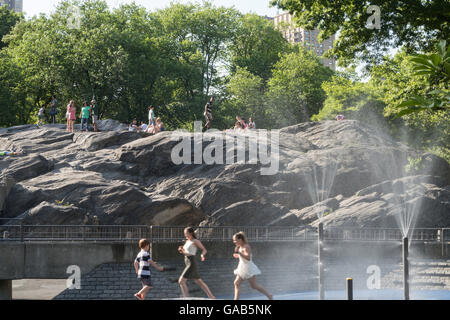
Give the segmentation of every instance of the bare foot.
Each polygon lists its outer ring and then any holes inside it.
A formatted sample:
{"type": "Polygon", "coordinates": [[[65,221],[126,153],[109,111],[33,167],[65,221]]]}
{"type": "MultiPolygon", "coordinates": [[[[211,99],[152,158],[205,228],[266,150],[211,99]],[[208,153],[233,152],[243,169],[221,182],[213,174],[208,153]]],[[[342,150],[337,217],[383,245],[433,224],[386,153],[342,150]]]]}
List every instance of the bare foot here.
{"type": "Polygon", "coordinates": [[[138,293],[137,292],[134,296],[140,300],[143,300],[142,296],[138,293]]]}
{"type": "Polygon", "coordinates": [[[270,294],[268,297],[269,300],[273,300],[273,295],[270,294]]]}

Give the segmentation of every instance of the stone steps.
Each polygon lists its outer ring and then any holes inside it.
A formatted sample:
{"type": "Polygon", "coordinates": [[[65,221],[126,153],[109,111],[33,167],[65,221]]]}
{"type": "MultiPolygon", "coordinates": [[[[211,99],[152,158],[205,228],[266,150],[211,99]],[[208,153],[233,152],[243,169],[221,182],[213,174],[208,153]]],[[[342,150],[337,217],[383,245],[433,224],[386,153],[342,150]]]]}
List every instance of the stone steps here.
{"type": "MultiPolygon", "coordinates": [[[[136,277],[135,271],[131,263],[121,264],[102,264],[88,274],[82,276],[80,290],[66,290],[54,299],[124,299],[135,300],[134,294],[141,289],[141,283],[136,277]]],[[[254,259],[262,273],[257,279],[258,283],[262,285],[270,292],[275,294],[280,293],[295,292],[316,291],[318,286],[318,277],[317,265],[310,261],[302,261],[286,263],[260,260],[254,259]]],[[[234,283],[235,276],[233,272],[237,265],[237,261],[233,259],[217,259],[199,262],[199,272],[203,280],[217,297],[224,296],[232,296],[234,291],[234,283]]],[[[369,276],[366,272],[367,263],[360,262],[352,265],[348,264],[328,264],[325,273],[325,290],[346,290],[346,277],[351,276],[354,281],[354,289],[367,289],[366,282],[369,276]]],[[[146,299],[172,299],[181,297],[181,291],[178,284],[178,278],[184,268],[184,262],[160,261],[158,264],[176,269],[160,273],[151,267],[153,287],[146,299]]],[[[443,264],[435,263],[428,263],[426,268],[420,264],[420,268],[412,267],[411,272],[410,284],[411,288],[440,289],[450,290],[450,270],[443,264]]],[[[381,272],[381,288],[402,288],[402,264],[382,265],[381,272]]],[[[187,280],[191,297],[205,298],[206,294],[191,280],[187,280]]],[[[246,280],[242,285],[242,294],[255,293],[246,280]]]]}

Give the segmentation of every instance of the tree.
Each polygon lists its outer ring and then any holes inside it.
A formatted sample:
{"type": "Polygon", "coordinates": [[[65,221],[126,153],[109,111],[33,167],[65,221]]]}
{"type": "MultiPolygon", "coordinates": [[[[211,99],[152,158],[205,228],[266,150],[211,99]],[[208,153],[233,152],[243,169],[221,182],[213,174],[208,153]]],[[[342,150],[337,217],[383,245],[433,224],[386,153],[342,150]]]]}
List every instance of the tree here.
{"type": "Polygon", "coordinates": [[[386,120],[383,115],[384,109],[386,105],[382,99],[383,97],[380,91],[369,82],[363,82],[353,81],[344,76],[333,76],[331,80],[323,83],[322,86],[326,94],[326,99],[323,107],[318,114],[314,115],[311,119],[315,121],[330,119],[334,119],[337,114],[342,114],[348,119],[355,119],[368,124],[375,125],[379,127],[386,127],[386,120]]]}
{"type": "Polygon", "coordinates": [[[3,36],[7,35],[12,29],[23,17],[21,14],[17,13],[12,10],[9,10],[7,6],[3,5],[0,5],[0,50],[7,45],[2,41],[3,36]]]}
{"type": "Polygon", "coordinates": [[[427,1],[415,0],[402,1],[396,0],[374,0],[369,2],[362,0],[329,1],[325,0],[272,0],[271,4],[294,14],[298,24],[309,29],[318,28],[321,32],[318,38],[325,39],[340,31],[339,37],[336,41],[333,49],[329,54],[338,57],[340,65],[348,65],[355,62],[353,58],[359,58],[367,62],[381,61],[382,57],[390,47],[398,47],[405,46],[408,52],[431,49],[438,39],[450,39],[450,2],[446,0],[431,0],[427,1]],[[368,10],[370,5],[376,5],[380,10],[380,29],[368,28],[366,24],[371,21],[373,15],[378,13],[368,10]]]}
{"type": "Polygon", "coordinates": [[[390,119],[392,136],[408,141],[408,144],[416,148],[424,149],[442,156],[450,161],[450,142],[448,138],[450,131],[450,112],[448,109],[444,110],[427,110],[405,114],[400,117],[396,117],[399,111],[398,107],[403,101],[407,100],[412,96],[425,96],[427,92],[429,83],[429,76],[425,74],[417,74],[415,63],[410,58],[406,50],[401,50],[393,57],[385,57],[383,64],[374,67],[371,72],[371,82],[382,91],[383,100],[386,104],[384,111],[384,115],[390,119]]]}
{"type": "Polygon", "coordinates": [[[290,46],[279,31],[275,29],[273,23],[266,19],[254,14],[247,14],[239,18],[237,29],[234,35],[232,43],[230,46],[230,72],[233,73],[239,68],[244,68],[252,74],[262,78],[266,82],[271,76],[272,69],[275,64],[280,59],[280,55],[289,52],[290,46]]]}
{"type": "MultiPolygon", "coordinates": [[[[48,103],[51,95],[56,94],[62,103],[73,99],[79,107],[84,100],[89,101],[93,95],[100,98],[100,102],[112,107],[111,99],[117,100],[118,94],[123,87],[123,82],[117,81],[124,71],[126,55],[118,40],[118,29],[109,23],[110,19],[109,12],[105,3],[100,1],[62,1],[55,12],[50,18],[44,15],[20,22],[11,34],[6,39],[8,46],[7,51],[16,65],[20,66],[23,79],[16,84],[27,94],[27,104],[31,105],[30,111],[35,110],[48,103]],[[69,28],[67,23],[70,12],[67,8],[71,5],[77,5],[80,9],[82,21],[80,28],[69,28]]],[[[65,110],[58,115],[64,118],[65,110]]],[[[110,108],[113,114],[117,109],[110,108]]]]}
{"type": "Polygon", "coordinates": [[[425,111],[432,111],[449,110],[450,106],[450,92],[449,88],[450,78],[450,46],[446,47],[446,41],[442,40],[437,47],[438,52],[427,55],[428,54],[413,55],[409,60],[413,65],[414,76],[419,76],[424,75],[428,77],[428,86],[424,96],[413,95],[407,100],[396,107],[400,108],[405,108],[397,113],[396,117],[400,117],[407,114],[425,111]]]}
{"type": "Polygon", "coordinates": [[[258,127],[265,128],[271,123],[266,123],[266,107],[263,90],[264,90],[264,82],[262,78],[251,73],[246,69],[238,67],[236,71],[227,84],[226,88],[228,99],[224,106],[220,111],[218,115],[227,127],[231,127],[236,121],[235,117],[238,115],[247,119],[251,117],[257,121],[258,127]]]}
{"type": "Polygon", "coordinates": [[[331,79],[333,72],[330,68],[323,66],[318,57],[308,49],[298,46],[295,52],[284,55],[276,65],[273,70],[273,76],[268,82],[268,88],[266,94],[269,105],[267,112],[275,127],[286,126],[309,120],[310,117],[321,109],[325,100],[326,96],[325,92],[321,86],[323,82],[331,79]]]}

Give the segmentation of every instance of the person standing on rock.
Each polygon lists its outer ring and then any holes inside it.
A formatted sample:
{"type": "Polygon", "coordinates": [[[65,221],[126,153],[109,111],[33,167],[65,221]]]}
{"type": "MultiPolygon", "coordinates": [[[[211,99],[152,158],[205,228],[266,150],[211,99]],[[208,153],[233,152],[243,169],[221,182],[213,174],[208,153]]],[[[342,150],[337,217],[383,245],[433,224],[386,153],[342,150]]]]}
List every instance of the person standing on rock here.
{"type": "Polygon", "coordinates": [[[205,108],[204,114],[206,122],[203,132],[210,128],[212,120],[213,120],[212,113],[212,105],[214,101],[214,97],[211,97],[209,101],[206,103],[205,108]]]}
{"type": "Polygon", "coordinates": [[[51,121],[53,125],[54,124],[56,123],[56,116],[58,112],[57,106],[58,102],[55,96],[53,95],[51,98],[50,108],[50,112],[49,113],[51,117],[51,121]]]}
{"type": "Polygon", "coordinates": [[[156,126],[156,117],[154,111],[154,106],[152,105],[148,108],[149,112],[148,116],[149,122],[149,126],[151,125],[156,126]]]}
{"type": "Polygon", "coordinates": [[[44,116],[45,112],[45,106],[44,106],[40,108],[38,112],[38,126],[42,125],[43,124],[42,119],[43,121],[45,114],[44,116]]]}
{"type": "Polygon", "coordinates": [[[95,132],[99,132],[97,123],[99,114],[99,109],[95,99],[92,99],[90,107],[91,107],[92,120],[94,131],[95,132]]]}
{"type": "Polygon", "coordinates": [[[187,285],[187,279],[193,279],[207,295],[211,299],[215,299],[215,297],[212,293],[209,288],[206,284],[201,278],[198,272],[197,267],[197,263],[195,257],[198,249],[202,250],[201,259],[202,262],[205,261],[205,256],[207,251],[200,241],[196,237],[194,229],[191,227],[186,227],[184,230],[184,235],[186,238],[186,242],[184,246],[179,246],[178,250],[182,255],[183,253],[186,266],[179,278],[179,284],[184,298],[189,296],[189,291],[187,285]]]}
{"type": "Polygon", "coordinates": [[[70,131],[70,110],[72,103],[73,105],[73,100],[70,100],[70,101],[66,108],[66,122],[67,126],[66,127],[66,131],[70,131]]]}
{"type": "Polygon", "coordinates": [[[74,124],[76,120],[76,107],[73,100],[71,100],[69,105],[68,108],[69,130],[67,130],[73,133],[74,133],[74,124]]]}
{"type": "Polygon", "coordinates": [[[83,131],[84,125],[85,123],[86,125],[86,132],[88,132],[88,123],[91,111],[91,109],[88,105],[86,101],[84,101],[82,109],[80,114],[81,122],[81,130],[79,131],[83,131]]]}
{"type": "Polygon", "coordinates": [[[248,280],[252,289],[254,289],[262,293],[267,296],[269,300],[273,300],[273,296],[263,287],[256,282],[256,275],[262,274],[259,269],[253,262],[252,257],[251,248],[244,233],[242,232],[237,232],[233,237],[233,242],[236,246],[235,248],[235,252],[233,255],[234,258],[239,259],[239,263],[237,269],[233,270],[236,277],[234,282],[235,292],[234,300],[238,300],[240,295],[240,286],[243,281],[248,280]]]}
{"type": "Polygon", "coordinates": [[[140,300],[144,300],[147,293],[152,287],[151,275],[150,270],[150,265],[160,271],[164,271],[164,267],[158,265],[151,259],[149,251],[150,249],[150,242],[146,239],[141,239],[139,242],[139,246],[141,249],[134,262],[135,271],[143,286],[143,288],[134,296],[140,300]]]}

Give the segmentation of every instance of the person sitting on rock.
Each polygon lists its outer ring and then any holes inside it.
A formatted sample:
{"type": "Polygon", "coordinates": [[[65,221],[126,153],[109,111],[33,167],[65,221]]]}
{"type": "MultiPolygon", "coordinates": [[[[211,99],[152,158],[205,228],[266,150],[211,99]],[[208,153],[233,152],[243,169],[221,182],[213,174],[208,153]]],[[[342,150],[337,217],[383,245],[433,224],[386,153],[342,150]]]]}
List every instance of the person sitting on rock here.
{"type": "Polygon", "coordinates": [[[1,157],[12,156],[22,155],[22,153],[20,152],[16,152],[4,151],[0,151],[0,155],[1,157]]]}
{"type": "Polygon", "coordinates": [[[140,124],[139,131],[142,132],[146,132],[146,130],[148,126],[144,121],[141,121],[141,126],[140,124]]]}
{"type": "Polygon", "coordinates": [[[235,124],[234,128],[232,128],[236,131],[240,131],[242,130],[242,126],[240,122],[241,121],[236,121],[235,124]]]}
{"type": "Polygon", "coordinates": [[[137,120],[135,119],[134,118],[132,124],[130,124],[129,129],[130,132],[138,132],[139,128],[137,124],[137,120]]]}
{"type": "Polygon", "coordinates": [[[156,120],[156,125],[158,128],[159,132],[165,131],[164,130],[164,125],[159,116],[156,120]]]}
{"type": "Polygon", "coordinates": [[[256,127],[255,122],[254,122],[252,117],[249,118],[248,129],[256,129],[256,127]]]}
{"type": "Polygon", "coordinates": [[[150,123],[147,127],[146,131],[144,132],[151,134],[151,135],[155,134],[155,125],[152,124],[154,123],[150,123]]]}

